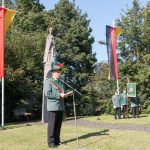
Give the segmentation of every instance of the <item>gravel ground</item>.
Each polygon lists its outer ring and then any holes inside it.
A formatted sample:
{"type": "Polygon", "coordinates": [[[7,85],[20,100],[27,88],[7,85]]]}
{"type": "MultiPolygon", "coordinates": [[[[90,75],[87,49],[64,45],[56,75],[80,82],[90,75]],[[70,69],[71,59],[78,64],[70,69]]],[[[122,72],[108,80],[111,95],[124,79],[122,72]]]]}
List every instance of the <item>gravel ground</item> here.
{"type": "MultiPolygon", "coordinates": [[[[111,129],[128,130],[129,130],[143,131],[150,132],[150,126],[148,125],[130,125],[132,124],[128,125],[121,125],[115,124],[105,123],[101,123],[93,122],[86,120],[78,119],[77,122],[77,126],[81,126],[92,127],[100,128],[111,129]]],[[[73,120],[69,120],[64,122],[66,123],[64,124],[74,125],[75,123],[75,121],[73,120]]]]}

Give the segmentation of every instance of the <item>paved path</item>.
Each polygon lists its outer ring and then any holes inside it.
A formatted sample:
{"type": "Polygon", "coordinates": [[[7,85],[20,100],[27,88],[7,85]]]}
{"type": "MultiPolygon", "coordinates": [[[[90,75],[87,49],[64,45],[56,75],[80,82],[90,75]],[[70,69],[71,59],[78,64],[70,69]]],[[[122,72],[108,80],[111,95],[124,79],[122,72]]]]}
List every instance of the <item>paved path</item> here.
{"type": "MultiPolygon", "coordinates": [[[[149,132],[150,132],[150,126],[148,125],[132,125],[134,124],[130,125],[132,124],[124,125],[116,124],[106,123],[102,123],[87,121],[89,120],[78,119],[77,121],[77,125],[79,126],[94,127],[98,128],[113,129],[128,130],[144,131],[149,132]]],[[[67,120],[69,121],[65,121],[65,124],[73,125],[75,124],[74,120],[67,120]]]]}

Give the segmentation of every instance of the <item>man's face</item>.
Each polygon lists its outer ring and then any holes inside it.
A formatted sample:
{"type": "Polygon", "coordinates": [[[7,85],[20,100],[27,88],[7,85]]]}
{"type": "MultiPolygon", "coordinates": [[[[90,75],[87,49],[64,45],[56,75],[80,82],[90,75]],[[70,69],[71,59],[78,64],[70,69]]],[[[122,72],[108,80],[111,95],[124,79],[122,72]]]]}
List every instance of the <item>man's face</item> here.
{"type": "Polygon", "coordinates": [[[116,97],[118,94],[117,90],[115,93],[116,97]]]}
{"type": "Polygon", "coordinates": [[[54,71],[52,74],[52,75],[55,79],[59,79],[60,75],[62,71],[60,70],[58,71],[54,71]]]}

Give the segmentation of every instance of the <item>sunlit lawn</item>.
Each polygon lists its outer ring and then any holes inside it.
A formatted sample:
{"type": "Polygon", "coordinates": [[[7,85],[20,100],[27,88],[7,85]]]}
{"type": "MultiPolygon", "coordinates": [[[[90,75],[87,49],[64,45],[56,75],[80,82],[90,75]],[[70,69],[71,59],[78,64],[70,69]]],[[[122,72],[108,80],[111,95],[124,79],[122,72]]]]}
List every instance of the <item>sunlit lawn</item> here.
{"type": "MultiPolygon", "coordinates": [[[[149,145],[150,133],[148,132],[134,131],[124,130],[126,131],[120,130],[111,130],[107,129],[95,128],[79,127],[78,125],[79,141],[79,147],[85,150],[149,150],[149,145]]],[[[36,123],[37,124],[33,124],[30,126],[25,126],[25,124],[14,125],[10,125],[6,126],[6,130],[1,130],[0,133],[0,150],[47,150],[49,149],[47,145],[47,126],[46,124],[36,123]]],[[[61,135],[63,144],[56,149],[61,150],[75,150],[77,147],[76,133],[76,129],[74,125],[68,125],[64,123],[63,123],[61,135]]],[[[111,123],[115,121],[112,117],[113,116],[100,116],[100,120],[95,120],[98,118],[94,117],[90,117],[91,120],[98,121],[103,121],[101,120],[111,123]]],[[[140,124],[141,120],[145,123],[143,124],[148,124],[147,118],[148,119],[150,118],[148,117],[142,117],[136,120],[135,121],[136,124],[140,124]]],[[[128,119],[130,120],[125,119],[127,125],[128,121],[132,124],[132,119],[128,119]]],[[[117,124],[118,122],[123,123],[123,118],[122,120],[117,120],[117,124]]],[[[90,119],[88,118],[83,118],[86,119],[90,119]]]]}
{"type": "Polygon", "coordinates": [[[150,125],[150,114],[142,114],[141,113],[140,118],[132,118],[132,115],[130,115],[130,118],[123,119],[119,119],[115,120],[113,115],[100,115],[99,118],[101,120],[98,120],[98,116],[95,116],[83,118],[84,119],[95,122],[104,123],[119,124],[129,124],[144,125],[150,125]]]}

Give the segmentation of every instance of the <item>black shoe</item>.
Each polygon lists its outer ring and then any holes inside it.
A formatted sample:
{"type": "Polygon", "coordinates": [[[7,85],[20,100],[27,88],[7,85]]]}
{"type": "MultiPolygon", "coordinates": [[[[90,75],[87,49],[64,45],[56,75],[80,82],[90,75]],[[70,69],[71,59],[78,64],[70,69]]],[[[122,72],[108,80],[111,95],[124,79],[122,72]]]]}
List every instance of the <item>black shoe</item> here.
{"type": "Polygon", "coordinates": [[[57,146],[56,147],[55,143],[53,143],[49,144],[49,147],[52,148],[56,148],[57,146]]]}
{"type": "Polygon", "coordinates": [[[61,144],[59,143],[55,143],[56,146],[59,146],[61,144]]]}
{"type": "Polygon", "coordinates": [[[61,142],[55,142],[56,147],[57,146],[61,145],[61,142]]]}

